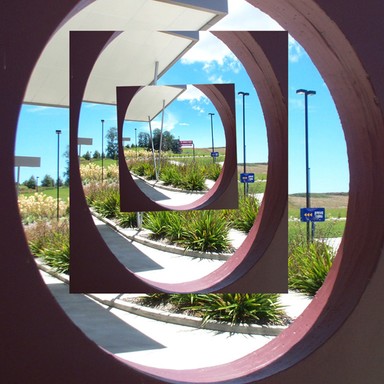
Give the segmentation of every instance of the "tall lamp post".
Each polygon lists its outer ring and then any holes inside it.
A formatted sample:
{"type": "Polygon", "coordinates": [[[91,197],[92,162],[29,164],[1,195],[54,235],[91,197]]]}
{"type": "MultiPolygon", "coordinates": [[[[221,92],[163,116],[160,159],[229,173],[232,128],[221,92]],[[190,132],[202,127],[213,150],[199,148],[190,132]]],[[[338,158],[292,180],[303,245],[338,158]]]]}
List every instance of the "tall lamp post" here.
{"type": "Polygon", "coordinates": [[[59,219],[59,182],[60,176],[59,178],[60,172],[59,160],[60,158],[60,138],[61,130],[56,130],[57,138],[57,180],[56,184],[57,190],[57,222],[59,219]]]}
{"type": "Polygon", "coordinates": [[[37,176],[36,179],[36,192],[38,192],[39,180],[39,176],[37,176]]]}
{"type": "MultiPolygon", "coordinates": [[[[246,148],[245,129],[245,96],[249,96],[249,93],[240,91],[239,93],[238,91],[238,95],[242,95],[243,109],[243,172],[246,173],[246,148]]],[[[244,183],[244,195],[245,197],[248,191],[248,183],[244,183]]]]}
{"type": "Polygon", "coordinates": [[[102,185],[103,183],[103,171],[104,155],[104,119],[101,120],[102,126],[102,140],[101,157],[101,161],[102,173],[101,177],[102,185]]]}
{"type": "Polygon", "coordinates": [[[215,162],[215,157],[213,156],[214,148],[214,142],[213,125],[213,119],[214,113],[207,113],[210,115],[211,123],[211,129],[212,145],[212,154],[213,162],[215,162]]]}
{"type": "MultiPolygon", "coordinates": [[[[309,160],[308,137],[308,96],[316,95],[316,91],[312,90],[299,89],[295,92],[298,94],[303,94],[305,97],[305,150],[306,156],[305,154],[306,160],[306,207],[310,209],[310,175],[309,160]]],[[[310,223],[311,222],[307,221],[307,242],[309,243],[311,239],[310,228],[310,223]]],[[[314,222],[312,222],[312,236],[314,229],[314,222]]]]}
{"type": "Polygon", "coordinates": [[[138,158],[138,154],[137,139],[137,128],[135,128],[135,140],[136,158],[138,158]]]}

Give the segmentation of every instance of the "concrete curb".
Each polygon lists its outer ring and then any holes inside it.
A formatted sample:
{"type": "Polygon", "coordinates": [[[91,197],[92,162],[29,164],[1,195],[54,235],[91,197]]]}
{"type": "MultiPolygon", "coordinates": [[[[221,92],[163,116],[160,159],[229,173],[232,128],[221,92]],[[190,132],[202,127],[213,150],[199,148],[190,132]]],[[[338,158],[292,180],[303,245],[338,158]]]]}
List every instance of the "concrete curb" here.
{"type": "MultiPolygon", "coordinates": [[[[240,333],[244,334],[268,336],[276,336],[286,328],[285,326],[266,326],[237,324],[233,325],[229,323],[220,322],[209,320],[203,324],[203,320],[197,317],[168,312],[154,308],[142,306],[119,299],[119,295],[112,299],[105,299],[100,296],[104,294],[94,294],[90,293],[85,295],[102,304],[111,307],[122,310],[135,315],[145,317],[153,320],[200,329],[210,330],[218,332],[240,333]]],[[[40,259],[35,259],[38,268],[51,275],[68,285],[69,283],[69,276],[65,274],[57,272],[52,268],[43,263],[40,259]]]]}

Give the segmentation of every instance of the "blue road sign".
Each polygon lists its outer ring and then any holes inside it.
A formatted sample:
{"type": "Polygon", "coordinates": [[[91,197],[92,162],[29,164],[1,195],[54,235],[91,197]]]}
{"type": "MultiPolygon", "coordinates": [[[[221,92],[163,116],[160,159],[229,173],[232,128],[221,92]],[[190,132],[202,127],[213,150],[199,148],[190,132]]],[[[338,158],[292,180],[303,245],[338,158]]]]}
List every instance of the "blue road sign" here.
{"type": "Polygon", "coordinates": [[[309,221],[314,222],[318,222],[325,221],[325,208],[301,208],[300,211],[301,221],[303,222],[307,222],[309,221]]]}
{"type": "Polygon", "coordinates": [[[254,173],[241,173],[240,176],[240,181],[243,183],[254,183],[255,181],[255,177],[254,173]]]}
{"type": "Polygon", "coordinates": [[[219,152],[211,152],[211,157],[219,157],[219,152]]]}

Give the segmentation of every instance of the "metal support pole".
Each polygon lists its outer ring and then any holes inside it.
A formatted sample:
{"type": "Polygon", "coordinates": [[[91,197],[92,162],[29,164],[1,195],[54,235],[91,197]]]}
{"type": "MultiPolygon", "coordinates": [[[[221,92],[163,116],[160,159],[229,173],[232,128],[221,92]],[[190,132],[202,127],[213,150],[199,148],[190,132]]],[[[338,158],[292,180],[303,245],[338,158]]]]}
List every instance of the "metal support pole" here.
{"type": "Polygon", "coordinates": [[[60,160],[60,138],[61,130],[56,130],[57,138],[57,180],[56,184],[57,192],[57,221],[59,221],[59,191],[60,165],[59,158],[60,160]]]}
{"type": "Polygon", "coordinates": [[[137,128],[135,128],[135,139],[136,153],[136,158],[138,158],[138,154],[137,139],[137,128]]]}
{"type": "MultiPolygon", "coordinates": [[[[207,113],[210,115],[211,121],[211,129],[212,145],[212,155],[215,149],[214,144],[213,124],[213,117],[214,113],[207,113]]],[[[213,160],[213,163],[215,163],[215,158],[216,157],[212,156],[213,160]]]]}
{"type": "Polygon", "coordinates": [[[104,140],[104,121],[103,119],[101,120],[102,126],[102,140],[101,157],[101,166],[102,168],[101,181],[103,185],[104,173],[104,140]]]}
{"type": "MultiPolygon", "coordinates": [[[[243,107],[243,172],[246,173],[246,145],[245,126],[245,96],[247,96],[250,94],[246,92],[238,92],[239,95],[242,95],[243,107]]],[[[248,183],[244,183],[244,198],[247,194],[248,190],[248,183]]]]}
{"type": "Polygon", "coordinates": [[[158,168],[158,172],[160,173],[161,165],[161,158],[162,142],[163,134],[164,118],[165,104],[165,100],[163,100],[162,110],[161,127],[160,133],[159,148],[159,160],[158,164],[159,164],[158,168]]]}
{"type": "Polygon", "coordinates": [[[22,167],[18,166],[17,169],[17,195],[19,195],[20,177],[20,168],[22,167]]]}
{"type": "MultiPolygon", "coordinates": [[[[300,89],[295,92],[298,94],[304,94],[305,99],[305,148],[306,170],[306,207],[309,208],[311,207],[310,202],[310,175],[309,160],[308,127],[308,95],[315,95],[316,93],[315,91],[309,90],[300,89]]],[[[307,221],[307,244],[313,240],[311,236],[310,223],[311,222],[307,221]]]]}
{"type": "Polygon", "coordinates": [[[159,62],[157,60],[155,63],[154,81],[154,85],[157,85],[158,75],[159,62]]]}
{"type": "Polygon", "coordinates": [[[154,149],[154,145],[152,133],[152,130],[150,116],[148,116],[149,127],[150,133],[150,138],[152,150],[153,161],[154,165],[155,173],[156,180],[158,181],[158,174],[156,162],[156,158],[154,149]]]}

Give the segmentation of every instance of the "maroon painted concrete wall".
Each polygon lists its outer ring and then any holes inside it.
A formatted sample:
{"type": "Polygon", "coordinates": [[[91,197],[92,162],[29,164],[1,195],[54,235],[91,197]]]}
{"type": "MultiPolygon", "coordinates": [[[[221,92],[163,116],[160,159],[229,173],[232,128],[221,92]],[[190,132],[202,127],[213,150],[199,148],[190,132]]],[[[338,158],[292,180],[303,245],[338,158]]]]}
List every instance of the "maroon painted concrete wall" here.
{"type": "Polygon", "coordinates": [[[14,187],[14,149],[17,121],[26,84],[40,52],[57,26],[74,7],[85,3],[72,0],[44,0],[24,1],[4,0],[0,14],[0,93],[0,160],[1,166],[0,209],[2,216],[0,224],[1,333],[0,382],[77,383],[158,383],[164,382],[205,383],[283,383],[340,384],[382,383],[384,379],[384,326],[383,313],[384,267],[383,255],[384,237],[384,190],[383,122],[384,80],[383,75],[384,37],[382,23],[384,5],[381,0],[372,0],[368,3],[355,0],[289,0],[248,0],[284,25],[309,53],[322,74],[334,97],[343,125],[347,142],[351,178],[348,217],[344,240],[335,264],[326,282],[310,306],[294,324],[271,343],[244,358],[226,365],[202,370],[180,371],[156,370],[145,367],[141,373],[102,350],[84,336],[68,319],[49,293],[39,275],[25,241],[19,217],[14,187]]]}

